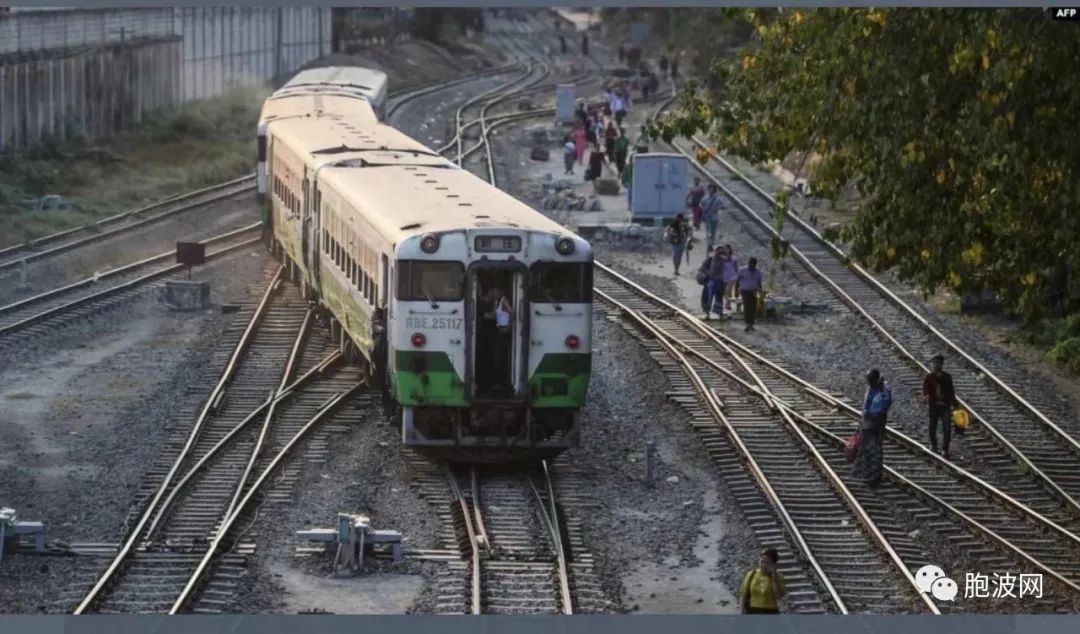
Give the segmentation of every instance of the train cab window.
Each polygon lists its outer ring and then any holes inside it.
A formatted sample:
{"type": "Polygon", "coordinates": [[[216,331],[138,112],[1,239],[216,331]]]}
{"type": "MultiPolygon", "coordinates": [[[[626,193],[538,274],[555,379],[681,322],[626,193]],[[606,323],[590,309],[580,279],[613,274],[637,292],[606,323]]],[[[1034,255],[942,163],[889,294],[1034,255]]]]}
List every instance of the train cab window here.
{"type": "Polygon", "coordinates": [[[465,276],[465,268],[461,262],[439,261],[412,261],[404,260],[399,263],[397,298],[403,301],[460,301],[464,298],[465,276]]]}
{"type": "Polygon", "coordinates": [[[583,303],[592,301],[592,264],[584,262],[565,263],[541,262],[533,265],[531,270],[529,300],[535,303],[583,303]]]}

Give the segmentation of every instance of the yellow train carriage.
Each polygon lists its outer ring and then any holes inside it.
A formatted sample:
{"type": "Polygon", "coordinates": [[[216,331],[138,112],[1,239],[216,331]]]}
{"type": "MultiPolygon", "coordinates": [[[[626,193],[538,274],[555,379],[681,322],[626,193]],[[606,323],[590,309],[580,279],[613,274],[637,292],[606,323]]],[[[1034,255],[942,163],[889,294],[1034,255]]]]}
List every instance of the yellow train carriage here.
{"type": "Polygon", "coordinates": [[[382,263],[392,257],[393,242],[386,239],[358,213],[345,193],[350,186],[338,177],[336,187],[327,183],[330,172],[347,174],[369,166],[382,175],[379,166],[405,164],[453,165],[422,144],[383,124],[356,125],[340,117],[326,115],[276,121],[267,128],[268,200],[269,219],[276,248],[293,269],[296,279],[304,284],[337,319],[343,330],[365,356],[372,355],[370,314],[376,307],[385,306],[388,270],[382,263]]]}

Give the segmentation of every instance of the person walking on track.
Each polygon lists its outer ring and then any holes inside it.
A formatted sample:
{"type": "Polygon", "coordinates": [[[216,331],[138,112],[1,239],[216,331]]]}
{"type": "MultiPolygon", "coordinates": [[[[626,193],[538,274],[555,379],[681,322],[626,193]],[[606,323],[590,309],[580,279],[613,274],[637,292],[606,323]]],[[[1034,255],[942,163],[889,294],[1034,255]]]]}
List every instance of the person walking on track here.
{"type": "Polygon", "coordinates": [[[736,278],[742,296],[744,317],[746,325],[745,330],[749,332],[755,330],[754,325],[756,319],[758,295],[763,283],[761,271],[757,267],[757,259],[752,257],[748,260],[748,265],[739,271],[736,278]]]}
{"type": "Polygon", "coordinates": [[[575,151],[576,160],[579,165],[582,164],[587,142],[587,136],[584,125],[576,126],[572,134],[575,147],[575,151]]]}
{"type": "Polygon", "coordinates": [[[785,580],[778,570],[779,552],[774,548],[767,548],[761,553],[758,565],[746,574],[740,588],[741,607],[744,614],[779,614],[779,603],[786,593],[786,585],[785,580]]]}
{"type": "Polygon", "coordinates": [[[564,144],[563,148],[564,152],[564,170],[566,175],[571,175],[573,172],[573,168],[577,155],[577,146],[568,135],[564,137],[564,144]]]}
{"type": "Polygon", "coordinates": [[[714,311],[720,319],[724,319],[724,307],[722,294],[723,290],[723,276],[728,260],[726,250],[722,247],[717,247],[709,260],[706,277],[706,283],[707,295],[704,304],[705,320],[709,319],[714,311]]]}
{"type": "Polygon", "coordinates": [[[729,244],[724,246],[726,257],[722,274],[723,286],[721,303],[726,309],[731,310],[732,301],[736,299],[735,291],[739,268],[739,259],[734,255],[732,246],[729,244]]]}
{"type": "Polygon", "coordinates": [[[701,203],[704,198],[706,193],[705,189],[701,184],[700,178],[695,177],[693,186],[689,191],[686,202],[687,206],[691,213],[693,221],[693,226],[695,230],[700,229],[703,218],[703,212],[701,207],[701,203]]]}
{"type": "Polygon", "coordinates": [[[589,39],[587,34],[583,34],[581,42],[581,52],[583,56],[589,56],[589,39]]]}
{"type": "Polygon", "coordinates": [[[619,135],[618,129],[613,121],[609,121],[604,131],[605,147],[605,151],[609,163],[615,163],[615,159],[616,141],[619,135]]]}
{"type": "Polygon", "coordinates": [[[863,416],[860,428],[860,439],[853,471],[857,477],[862,477],[870,488],[876,488],[882,480],[883,466],[883,441],[887,420],[887,414],[892,402],[891,390],[877,369],[871,369],[866,376],[868,387],[864,400],[863,416]]]}
{"type": "Polygon", "coordinates": [[[672,250],[672,257],[674,268],[674,275],[678,276],[683,257],[688,243],[690,239],[690,230],[688,225],[685,220],[684,215],[680,213],[676,215],[674,221],[668,228],[666,232],[666,236],[672,250]]]}
{"type": "Polygon", "coordinates": [[[718,237],[717,232],[720,211],[724,209],[724,203],[718,188],[716,184],[709,184],[707,194],[699,203],[702,209],[702,217],[706,227],[706,243],[710,252],[718,237]]]}
{"type": "Polygon", "coordinates": [[[629,140],[625,133],[625,129],[620,129],[619,136],[616,140],[615,145],[615,163],[620,176],[621,176],[626,167],[626,164],[629,151],[629,140]]]}
{"type": "Polygon", "coordinates": [[[949,373],[943,370],[944,356],[937,353],[931,360],[931,371],[924,379],[921,400],[928,403],[929,429],[929,435],[931,447],[934,452],[938,452],[937,432],[938,422],[942,427],[942,456],[948,459],[952,430],[952,409],[959,406],[952,377],[949,373]]]}
{"type": "Polygon", "coordinates": [[[632,206],[633,162],[633,157],[631,157],[621,175],[621,181],[626,190],[627,196],[628,210],[632,210],[632,206]]]}

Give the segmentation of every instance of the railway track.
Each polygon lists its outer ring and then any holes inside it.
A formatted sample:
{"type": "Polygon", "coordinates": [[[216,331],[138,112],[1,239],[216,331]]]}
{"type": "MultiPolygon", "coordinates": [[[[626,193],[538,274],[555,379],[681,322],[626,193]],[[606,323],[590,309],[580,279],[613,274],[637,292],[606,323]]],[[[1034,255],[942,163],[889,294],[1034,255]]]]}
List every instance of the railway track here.
{"type": "Polygon", "coordinates": [[[32,241],[0,249],[0,273],[20,266],[24,262],[30,262],[54,256],[108,239],[214,203],[252,192],[255,187],[254,175],[249,175],[201,189],[173,196],[140,208],[128,210],[93,223],[45,236],[32,241]]]}
{"type": "MultiPolygon", "coordinates": [[[[312,314],[294,286],[284,285],[280,268],[266,287],[256,305],[242,309],[248,319],[242,331],[236,328],[225,336],[219,356],[229,355],[215,386],[206,392],[201,410],[177,412],[189,419],[174,421],[181,426],[144,482],[121,545],[104,571],[85,581],[89,588],[72,590],[82,598],[74,612],[177,612],[193,606],[202,611],[223,611],[234,597],[236,569],[253,550],[252,544],[232,543],[230,550],[221,555],[231,530],[290,452],[328,415],[354,395],[361,383],[358,368],[338,368],[339,355],[324,336],[311,334],[312,314]]],[[[296,473],[286,472],[280,486],[295,483],[296,473]]],[[[288,496],[288,491],[266,493],[269,500],[288,496]]]]}
{"type": "MultiPolygon", "coordinates": [[[[175,263],[175,250],[161,254],[103,272],[65,286],[0,307],[0,338],[26,330],[32,335],[41,333],[50,328],[59,320],[81,319],[120,298],[145,290],[147,284],[184,271],[186,266],[175,263]]],[[[201,241],[207,248],[207,262],[212,262],[258,244],[261,225],[257,223],[201,241]]]]}
{"type": "MultiPolygon", "coordinates": [[[[812,553],[821,552],[814,570],[819,584],[838,589],[833,597],[834,607],[890,611],[895,605],[862,596],[851,583],[846,550],[856,545],[840,543],[852,522],[829,499],[845,494],[857,518],[865,509],[864,527],[877,526],[884,543],[895,552],[905,576],[924,565],[943,561],[941,553],[929,553],[914,541],[895,511],[918,518],[955,547],[977,568],[1010,569],[1046,576],[1054,586],[1052,594],[1023,608],[1049,611],[1069,605],[1080,593],[1080,569],[1077,565],[1080,542],[1075,535],[973,475],[936,456],[900,432],[890,428],[886,446],[888,485],[872,492],[849,475],[842,453],[843,441],[859,421],[859,409],[816,388],[604,266],[599,264],[595,281],[597,297],[633,322],[631,330],[659,360],[673,384],[673,399],[689,409],[696,428],[737,496],[754,529],[765,536],[773,525],[763,516],[753,489],[744,482],[732,485],[730,478],[743,478],[731,449],[737,448],[758,480],[757,488],[771,487],[775,494],[768,495],[796,542],[812,553]],[[718,401],[712,413],[701,405],[711,399],[703,388],[725,382],[730,390],[708,390],[718,401]],[[807,473],[816,471],[832,482],[809,485],[807,473]],[[821,531],[822,522],[835,522],[831,530],[821,531]],[[843,580],[825,583],[821,577],[843,580]],[[786,438],[776,431],[786,428],[786,438]]],[[[797,596],[797,611],[819,611],[809,592],[804,602],[797,596]]]]}
{"type": "MultiPolygon", "coordinates": [[[[823,285],[835,298],[866,324],[875,350],[906,370],[895,382],[910,393],[919,393],[922,378],[928,370],[925,362],[934,352],[947,352],[950,367],[962,405],[973,415],[975,423],[963,441],[976,461],[996,473],[995,483],[1012,495],[1029,499],[1034,509],[1077,532],[1080,524],[1080,422],[1053,404],[1048,397],[1023,395],[1027,383],[1022,373],[999,362],[977,358],[859,265],[845,263],[846,253],[824,239],[808,222],[790,213],[788,217],[790,230],[780,236],[772,226],[772,213],[777,201],[735,168],[729,161],[713,152],[714,161],[703,167],[693,162],[700,173],[720,187],[735,204],[734,215],[750,221],[751,230],[763,241],[777,237],[789,242],[796,266],[823,285]],[[1016,465],[1021,464],[1029,475],[1017,478],[1016,465]],[[1038,500],[1035,489],[1043,490],[1038,500]]],[[[694,161],[689,147],[710,149],[697,138],[691,143],[676,141],[672,147],[694,161]]]]}
{"type": "Polygon", "coordinates": [[[446,570],[436,579],[437,614],[567,614],[604,609],[606,604],[591,568],[591,556],[580,545],[580,533],[570,533],[556,493],[558,479],[553,466],[542,463],[505,470],[484,470],[435,464],[414,455],[413,462],[421,495],[438,508],[444,526],[442,540],[448,553],[446,570]]]}

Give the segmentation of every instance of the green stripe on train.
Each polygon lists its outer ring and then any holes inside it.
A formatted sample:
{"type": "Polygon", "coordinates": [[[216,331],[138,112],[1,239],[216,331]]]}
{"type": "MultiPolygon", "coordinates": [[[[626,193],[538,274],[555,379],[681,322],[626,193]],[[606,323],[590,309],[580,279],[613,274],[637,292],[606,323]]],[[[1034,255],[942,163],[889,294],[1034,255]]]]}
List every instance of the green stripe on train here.
{"type": "Polygon", "coordinates": [[[552,353],[544,356],[530,380],[530,388],[533,406],[539,408],[582,408],[586,401],[591,369],[591,353],[578,354],[552,353]]]}
{"type": "Polygon", "coordinates": [[[399,402],[406,406],[435,406],[468,407],[465,385],[455,371],[449,355],[444,352],[418,352],[397,350],[395,354],[395,375],[396,391],[399,402]]]}

